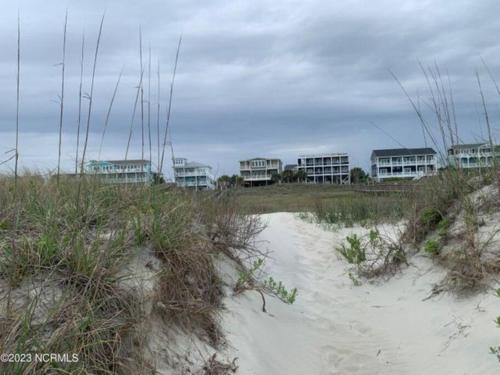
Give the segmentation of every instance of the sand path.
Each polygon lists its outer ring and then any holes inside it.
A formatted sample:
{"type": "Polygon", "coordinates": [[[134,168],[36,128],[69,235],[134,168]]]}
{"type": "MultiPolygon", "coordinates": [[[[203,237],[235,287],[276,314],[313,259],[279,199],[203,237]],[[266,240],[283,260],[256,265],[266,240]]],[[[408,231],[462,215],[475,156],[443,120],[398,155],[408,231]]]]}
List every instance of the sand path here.
{"type": "Polygon", "coordinates": [[[330,231],[302,220],[292,214],[281,213],[262,216],[269,226],[259,237],[261,248],[271,251],[272,259],[266,262],[266,271],[289,287],[298,287],[299,295],[295,304],[291,306],[269,297],[267,303],[268,314],[262,313],[260,296],[254,292],[226,299],[227,312],[223,322],[230,345],[229,354],[238,357],[239,374],[271,374],[500,374],[500,363],[489,352],[489,345],[500,345],[500,330],[495,327],[493,321],[500,311],[500,300],[491,294],[483,294],[461,300],[449,295],[441,295],[426,301],[421,301],[428,296],[433,284],[443,276],[443,272],[426,258],[419,256],[412,258],[410,267],[389,281],[355,286],[346,273],[346,263],[338,257],[334,249],[349,233],[364,231],[360,228],[330,231]]]}

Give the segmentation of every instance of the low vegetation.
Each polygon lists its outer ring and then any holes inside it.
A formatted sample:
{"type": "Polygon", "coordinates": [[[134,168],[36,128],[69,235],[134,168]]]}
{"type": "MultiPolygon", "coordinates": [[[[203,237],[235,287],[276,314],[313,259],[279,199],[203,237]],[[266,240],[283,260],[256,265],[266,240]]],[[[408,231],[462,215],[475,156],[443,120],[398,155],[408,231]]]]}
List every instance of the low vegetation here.
{"type": "Polygon", "coordinates": [[[358,276],[369,277],[390,274],[397,270],[400,264],[406,263],[406,254],[401,243],[392,239],[390,235],[382,235],[378,229],[371,229],[368,234],[361,236],[354,234],[346,237],[346,242],[340,245],[337,249],[338,253],[350,263],[354,265],[358,276]]]}
{"type": "Polygon", "coordinates": [[[430,255],[438,255],[441,249],[441,247],[440,243],[436,240],[434,240],[430,239],[426,241],[424,247],[424,251],[430,255]]]}
{"type": "Polygon", "coordinates": [[[352,192],[329,202],[317,202],[312,213],[316,221],[334,225],[351,226],[355,224],[366,225],[371,225],[383,222],[390,222],[394,223],[403,219],[408,208],[408,198],[406,194],[395,193],[386,195],[375,195],[363,193],[352,192]]]}
{"type": "MultiPolygon", "coordinates": [[[[419,181],[414,194],[406,196],[403,210],[389,209],[389,213],[396,213],[395,217],[405,223],[405,229],[399,240],[406,245],[399,254],[422,250],[447,269],[447,275],[434,291],[451,290],[456,292],[467,291],[488,285],[492,278],[500,272],[498,245],[500,231],[498,214],[500,210],[500,156],[494,153],[495,148],[492,136],[492,128],[479,74],[476,75],[488,139],[484,141],[494,151],[488,167],[472,170],[463,169],[448,159],[448,146],[461,143],[456,119],[451,87],[444,84],[438,66],[426,68],[420,66],[428,84],[428,114],[408,93],[400,81],[394,76],[418,117],[424,135],[437,151],[441,165],[448,165],[434,176],[419,181]],[[441,134],[441,139],[436,138],[436,134],[441,134]]],[[[339,222],[344,225],[355,223],[366,224],[365,220],[384,216],[385,221],[392,215],[379,214],[392,205],[386,202],[379,211],[375,203],[360,201],[356,203],[350,203],[347,210],[343,209],[341,204],[331,210],[315,210],[316,216],[322,222],[339,222]]],[[[373,252],[372,233],[366,238],[350,236],[338,251],[348,262],[357,265],[359,273],[363,274],[361,266],[366,264],[369,251],[373,252]]],[[[391,254],[391,245],[384,244],[385,254],[391,254]]],[[[401,263],[398,254],[396,263],[401,263]]]]}
{"type": "Polygon", "coordinates": [[[220,253],[240,262],[253,254],[252,239],[263,228],[255,217],[242,216],[229,198],[199,195],[159,186],[147,187],[129,187],[102,185],[91,179],[45,179],[36,175],[18,176],[17,187],[11,177],[0,178],[0,351],[6,353],[75,353],[78,357],[78,362],[5,362],[0,364],[0,373],[153,373],[154,367],[145,351],[150,334],[147,328],[148,320],[158,319],[166,327],[179,327],[216,347],[222,342],[217,316],[222,304],[223,284],[213,263],[220,253]],[[135,271],[124,272],[135,258],[150,254],[143,273],[150,273],[154,281],[151,287],[152,302],[146,303],[142,294],[129,286],[135,271]]]}
{"type": "Polygon", "coordinates": [[[395,193],[376,195],[355,191],[352,186],[344,185],[287,184],[267,186],[232,190],[227,194],[232,195],[246,213],[257,214],[277,212],[295,212],[310,213],[314,221],[332,224],[346,224],[351,226],[357,223],[368,223],[388,221],[395,222],[402,219],[410,205],[408,198],[411,193],[395,193]]]}
{"type": "Polygon", "coordinates": [[[266,313],[266,306],[264,294],[269,294],[278,298],[282,301],[289,304],[293,304],[297,298],[298,292],[297,287],[290,290],[286,288],[283,282],[275,280],[272,276],[268,276],[265,279],[263,270],[264,262],[264,258],[258,258],[252,262],[252,266],[240,271],[238,279],[233,289],[236,295],[248,290],[253,290],[259,292],[262,298],[262,311],[266,313]]]}

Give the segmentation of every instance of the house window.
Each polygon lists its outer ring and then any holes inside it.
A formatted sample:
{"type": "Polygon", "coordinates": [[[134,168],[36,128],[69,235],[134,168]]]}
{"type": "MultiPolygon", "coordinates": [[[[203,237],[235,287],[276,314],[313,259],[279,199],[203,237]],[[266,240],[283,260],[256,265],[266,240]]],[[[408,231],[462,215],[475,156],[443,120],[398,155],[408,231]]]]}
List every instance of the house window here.
{"type": "Polygon", "coordinates": [[[404,157],[404,162],[407,163],[411,163],[415,162],[415,157],[411,156],[406,156],[408,157],[404,157]]]}

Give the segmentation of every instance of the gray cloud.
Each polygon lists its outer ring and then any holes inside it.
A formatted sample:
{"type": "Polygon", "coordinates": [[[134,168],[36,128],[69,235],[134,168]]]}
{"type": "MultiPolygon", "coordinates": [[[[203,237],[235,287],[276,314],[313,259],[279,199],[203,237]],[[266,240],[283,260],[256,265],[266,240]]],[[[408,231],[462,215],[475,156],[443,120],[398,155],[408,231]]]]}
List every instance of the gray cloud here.
{"type": "MultiPolygon", "coordinates": [[[[219,174],[237,172],[238,159],[259,155],[281,156],[285,162],[294,162],[298,154],[321,150],[350,152],[354,164],[367,167],[371,149],[398,145],[370,122],[374,122],[406,146],[421,146],[424,142],[418,120],[389,72],[394,72],[412,95],[418,95],[424,104],[427,97],[426,83],[418,64],[431,65],[437,63],[448,76],[454,92],[460,129],[465,140],[475,140],[485,135],[474,72],[478,68],[482,75],[497,139],[500,135],[498,124],[498,97],[482,67],[480,57],[484,58],[495,76],[500,76],[500,47],[496,39],[500,29],[500,3],[494,0],[402,1],[391,0],[327,2],[317,0],[305,1],[168,1],[150,0],[137,3],[118,1],[69,1],[57,4],[25,0],[19,4],[22,27],[21,127],[20,161],[25,168],[54,168],[57,159],[58,103],[63,18],[67,5],[69,12],[66,104],[63,150],[64,168],[70,171],[74,162],[81,35],[85,32],[87,45],[85,90],[89,91],[89,74],[100,16],[106,12],[101,50],[96,76],[95,107],[91,121],[91,143],[88,157],[96,157],[105,114],[118,73],[123,67],[124,73],[105,140],[103,157],[123,158],[139,71],[138,48],[138,28],[142,26],[145,64],[151,45],[153,66],[152,119],[156,127],[156,63],[161,62],[162,124],[165,118],[165,107],[177,40],[182,32],[183,43],[172,112],[172,137],[177,155],[211,163],[219,174]]],[[[0,96],[0,153],[12,147],[15,122],[16,28],[17,6],[5,6],[0,18],[0,96]]],[[[133,154],[140,157],[140,122],[134,124],[133,154]]]]}

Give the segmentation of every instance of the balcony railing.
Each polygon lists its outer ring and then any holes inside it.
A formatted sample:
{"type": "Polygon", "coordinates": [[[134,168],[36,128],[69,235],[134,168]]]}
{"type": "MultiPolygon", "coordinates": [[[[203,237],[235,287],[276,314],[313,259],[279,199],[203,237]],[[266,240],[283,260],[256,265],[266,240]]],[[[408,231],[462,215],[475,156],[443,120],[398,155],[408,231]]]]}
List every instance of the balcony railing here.
{"type": "Polygon", "coordinates": [[[244,176],[244,180],[247,181],[264,181],[268,180],[269,181],[271,180],[271,176],[244,176]]]}
{"type": "Polygon", "coordinates": [[[204,172],[196,172],[198,173],[192,172],[175,172],[175,176],[178,177],[211,177],[211,175],[204,172]]]}
{"type": "Polygon", "coordinates": [[[203,181],[204,182],[198,181],[199,182],[193,181],[176,181],[176,184],[181,187],[211,187],[215,185],[211,182],[203,181]]]}
{"type": "Polygon", "coordinates": [[[423,171],[412,171],[392,172],[385,172],[379,171],[377,175],[377,177],[389,178],[392,177],[420,177],[428,175],[433,175],[437,172],[429,170],[427,172],[423,171]]]}
{"type": "Polygon", "coordinates": [[[142,168],[138,167],[140,168],[123,168],[107,169],[109,170],[103,169],[87,169],[84,173],[90,174],[94,174],[99,175],[103,174],[105,175],[121,173],[139,173],[150,172],[150,171],[147,167],[142,168]]]}
{"type": "Polygon", "coordinates": [[[416,161],[407,161],[389,162],[380,162],[379,161],[378,166],[407,166],[411,165],[412,166],[416,165],[429,164],[434,164],[434,160],[428,160],[430,161],[423,160],[420,160],[416,161]]]}
{"type": "Polygon", "coordinates": [[[152,179],[150,178],[145,177],[131,178],[111,178],[107,177],[109,178],[104,178],[103,181],[107,183],[120,184],[127,184],[144,183],[148,183],[152,181],[152,179]]]}

